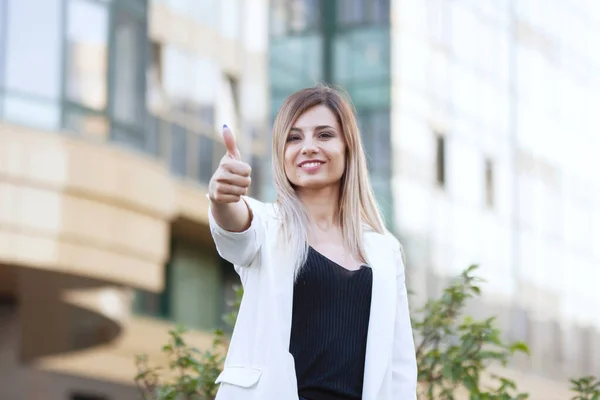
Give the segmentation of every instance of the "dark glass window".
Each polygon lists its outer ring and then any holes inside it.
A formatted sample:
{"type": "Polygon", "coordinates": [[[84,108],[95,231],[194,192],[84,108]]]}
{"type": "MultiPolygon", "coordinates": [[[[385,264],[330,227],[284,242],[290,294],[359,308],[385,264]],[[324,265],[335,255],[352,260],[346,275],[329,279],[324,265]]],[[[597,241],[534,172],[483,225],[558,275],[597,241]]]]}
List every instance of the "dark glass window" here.
{"type": "Polygon", "coordinates": [[[214,172],[213,167],[214,163],[213,158],[218,156],[214,151],[214,140],[204,135],[199,135],[197,143],[198,144],[197,159],[198,170],[197,172],[199,181],[204,184],[208,184],[213,173],[214,172]]]}
{"type": "Polygon", "coordinates": [[[161,119],[152,115],[148,115],[146,121],[147,121],[145,137],[145,141],[144,145],[147,152],[155,156],[162,156],[161,149],[162,151],[162,143],[163,133],[167,127],[167,124],[161,119]]]}
{"type": "MultiPolygon", "coordinates": [[[[190,328],[211,329],[222,327],[221,314],[226,308],[224,304],[224,276],[221,264],[226,262],[219,257],[212,251],[181,241],[174,241],[171,252],[171,257],[165,269],[165,290],[159,294],[155,294],[139,290],[136,295],[136,312],[173,320],[190,328]]],[[[227,282],[235,282],[235,279],[227,278],[227,282]]],[[[232,272],[233,267],[228,265],[232,272]]]]}
{"type": "Polygon", "coordinates": [[[187,167],[188,163],[187,151],[188,145],[188,131],[182,126],[178,124],[171,124],[170,129],[170,152],[169,163],[171,172],[176,175],[181,176],[186,176],[188,169],[187,167]]]}
{"type": "Polygon", "coordinates": [[[485,159],[485,196],[486,206],[490,208],[494,207],[494,199],[495,195],[494,190],[494,183],[493,164],[491,159],[485,159]]]}
{"type": "Polygon", "coordinates": [[[143,126],[146,116],[146,104],[144,100],[146,96],[145,58],[147,45],[145,23],[144,19],[127,9],[120,7],[114,7],[114,12],[112,64],[113,77],[111,87],[111,116],[113,120],[113,130],[122,133],[114,136],[117,141],[124,140],[128,142],[139,143],[136,147],[142,150],[147,150],[147,139],[143,126]],[[131,136],[131,140],[127,140],[127,136],[131,136]]]}
{"type": "Polygon", "coordinates": [[[314,29],[319,26],[320,20],[320,5],[321,1],[317,0],[288,0],[287,17],[288,31],[293,32],[302,32],[307,30],[314,29]]]}
{"type": "Polygon", "coordinates": [[[446,183],[446,145],[445,136],[441,134],[436,134],[436,180],[437,184],[441,187],[445,187],[446,183]]]}
{"type": "Polygon", "coordinates": [[[364,145],[368,160],[369,170],[372,175],[389,178],[390,164],[390,119],[389,109],[384,109],[373,111],[366,111],[359,113],[358,118],[364,145]]]}
{"type": "Polygon", "coordinates": [[[337,22],[342,25],[363,24],[381,24],[385,25],[389,24],[390,6],[390,0],[337,0],[337,22]]]}

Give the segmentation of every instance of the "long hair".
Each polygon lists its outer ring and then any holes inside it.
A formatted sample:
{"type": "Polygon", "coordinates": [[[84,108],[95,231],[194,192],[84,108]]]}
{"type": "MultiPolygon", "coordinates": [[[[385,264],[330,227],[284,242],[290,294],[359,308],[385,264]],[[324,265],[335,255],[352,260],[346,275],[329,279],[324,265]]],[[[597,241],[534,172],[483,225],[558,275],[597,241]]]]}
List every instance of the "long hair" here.
{"type": "Polygon", "coordinates": [[[279,110],[274,122],[272,144],[272,160],[279,212],[281,220],[281,230],[279,247],[284,248],[287,255],[293,258],[295,273],[297,275],[305,261],[308,253],[307,237],[309,220],[307,213],[286,175],[284,155],[288,135],[296,120],[306,111],[318,105],[323,105],[329,108],[336,117],[341,128],[346,145],[345,171],[341,179],[340,200],[337,218],[339,222],[345,247],[349,250],[356,259],[366,261],[366,256],[362,241],[363,225],[379,233],[385,233],[386,229],[372,189],[368,173],[366,157],[353,108],[350,102],[345,100],[339,91],[324,85],[319,85],[314,87],[301,90],[288,97],[279,110]]]}

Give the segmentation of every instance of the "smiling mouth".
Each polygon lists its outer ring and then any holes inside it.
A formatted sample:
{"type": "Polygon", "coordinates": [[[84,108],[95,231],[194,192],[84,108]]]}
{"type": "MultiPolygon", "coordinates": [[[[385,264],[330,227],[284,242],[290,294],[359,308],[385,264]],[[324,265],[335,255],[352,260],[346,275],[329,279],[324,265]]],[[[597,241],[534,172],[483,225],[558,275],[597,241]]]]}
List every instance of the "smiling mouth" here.
{"type": "Polygon", "coordinates": [[[308,169],[312,168],[315,168],[324,164],[324,162],[316,161],[312,162],[306,162],[299,165],[301,166],[299,167],[308,169]]]}

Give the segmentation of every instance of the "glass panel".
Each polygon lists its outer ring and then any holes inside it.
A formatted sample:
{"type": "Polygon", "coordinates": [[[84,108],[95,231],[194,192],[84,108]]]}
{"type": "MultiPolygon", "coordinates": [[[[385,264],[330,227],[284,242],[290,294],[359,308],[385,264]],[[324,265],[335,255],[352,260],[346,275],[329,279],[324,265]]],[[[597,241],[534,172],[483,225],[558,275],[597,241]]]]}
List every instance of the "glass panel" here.
{"type": "Polygon", "coordinates": [[[108,25],[108,11],[106,6],[101,3],[82,0],[69,0],[67,14],[67,48],[66,83],[66,94],[69,99],[90,108],[100,110],[106,108],[107,98],[107,55],[108,25]]]}
{"type": "Polygon", "coordinates": [[[347,0],[343,1],[337,1],[337,16],[340,23],[345,24],[359,23],[365,18],[364,5],[365,7],[364,0],[347,0]]]}
{"type": "Polygon", "coordinates": [[[176,124],[171,124],[170,131],[170,151],[169,164],[171,172],[176,175],[183,176],[187,175],[187,154],[186,152],[188,139],[186,129],[180,125],[176,124]]]}
{"type": "Polygon", "coordinates": [[[294,32],[300,32],[317,28],[320,24],[320,17],[321,13],[320,2],[319,0],[289,0],[286,9],[287,13],[286,17],[288,30],[294,32]]]}
{"type": "Polygon", "coordinates": [[[214,151],[214,141],[210,138],[204,135],[199,135],[197,145],[198,147],[197,152],[198,158],[197,162],[198,168],[198,177],[200,182],[204,184],[208,184],[213,173],[213,155],[216,156],[216,153],[214,151]]]}
{"type": "Polygon", "coordinates": [[[170,98],[172,103],[177,107],[181,108],[181,103],[183,103],[188,96],[189,90],[189,77],[194,75],[190,55],[173,46],[163,45],[162,56],[162,85],[166,95],[170,98]]]}
{"type": "Polygon", "coordinates": [[[389,134],[390,124],[390,117],[389,110],[380,110],[376,111],[362,113],[359,118],[359,122],[364,146],[368,156],[369,169],[372,175],[378,175],[384,178],[389,178],[390,172],[390,138],[389,134]]]}
{"type": "Polygon", "coordinates": [[[146,151],[150,154],[157,156],[161,155],[161,139],[165,124],[163,120],[153,116],[147,116],[146,141],[146,151]]]}
{"type": "Polygon", "coordinates": [[[283,99],[291,94],[295,91],[307,86],[311,86],[323,79],[323,75],[322,38],[316,35],[306,35],[301,37],[293,37],[282,39],[273,40],[271,43],[271,48],[269,52],[269,58],[270,77],[272,92],[272,97],[278,99],[278,101],[272,101],[273,111],[279,108],[283,99]]]}
{"type": "Polygon", "coordinates": [[[29,97],[30,96],[22,96],[9,92],[4,92],[4,104],[1,108],[4,112],[4,118],[9,121],[19,124],[50,130],[57,130],[60,126],[60,112],[59,103],[55,101],[29,97]]]}
{"type": "Polygon", "coordinates": [[[126,147],[136,150],[147,151],[147,146],[146,129],[143,127],[121,124],[113,121],[111,128],[111,139],[114,143],[123,145],[126,147]]]}
{"type": "Polygon", "coordinates": [[[109,126],[106,117],[97,113],[91,112],[90,110],[80,107],[76,107],[66,106],[65,108],[63,125],[65,129],[72,131],[85,136],[91,138],[101,141],[105,141],[108,137],[109,126]]]}
{"type": "Polygon", "coordinates": [[[113,116],[116,120],[132,124],[140,124],[145,118],[145,76],[144,72],[145,66],[145,49],[147,45],[145,37],[144,23],[116,7],[114,34],[114,81],[111,90],[113,116]]]}
{"type": "Polygon", "coordinates": [[[337,82],[344,83],[377,79],[389,76],[389,70],[390,60],[389,31],[386,29],[370,29],[355,29],[344,34],[340,34],[334,39],[335,75],[337,82]]]}
{"type": "Polygon", "coordinates": [[[214,252],[206,249],[198,249],[194,246],[189,246],[182,244],[176,244],[173,253],[172,267],[170,276],[172,284],[170,292],[171,318],[176,321],[192,328],[205,329],[213,329],[220,325],[220,319],[222,292],[221,271],[214,252]]]}
{"type": "Polygon", "coordinates": [[[21,93],[25,93],[49,99],[59,99],[61,92],[61,66],[62,48],[61,27],[63,23],[61,16],[61,0],[18,0],[11,2],[7,15],[6,38],[10,39],[6,44],[6,65],[5,76],[7,89],[21,93]]]}
{"type": "Polygon", "coordinates": [[[382,24],[389,24],[389,20],[390,0],[337,0],[337,19],[342,24],[365,24],[369,23],[382,24]]]}
{"type": "Polygon", "coordinates": [[[390,90],[390,85],[386,82],[382,82],[382,84],[371,84],[367,83],[359,85],[353,85],[346,88],[354,104],[357,109],[376,109],[384,107],[389,107],[391,97],[390,90]]]}
{"type": "MultiPolygon", "coordinates": [[[[0,96],[4,85],[5,58],[5,48],[6,44],[5,42],[7,37],[6,30],[6,4],[7,0],[0,0],[0,96]]],[[[0,106],[0,119],[2,114],[0,106]]]]}

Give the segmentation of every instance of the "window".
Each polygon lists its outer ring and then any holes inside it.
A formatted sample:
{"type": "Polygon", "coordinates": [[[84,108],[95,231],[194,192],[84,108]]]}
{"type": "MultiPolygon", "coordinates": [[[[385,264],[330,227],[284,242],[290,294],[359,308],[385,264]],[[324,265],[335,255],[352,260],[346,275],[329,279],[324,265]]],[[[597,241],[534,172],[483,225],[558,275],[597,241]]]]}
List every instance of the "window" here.
{"type": "Polygon", "coordinates": [[[288,29],[293,32],[300,32],[316,28],[320,26],[321,5],[319,0],[289,0],[287,6],[287,19],[288,29]]]}
{"type": "Polygon", "coordinates": [[[221,266],[224,261],[217,256],[211,248],[200,248],[196,245],[180,241],[174,241],[171,251],[171,257],[165,269],[165,290],[159,294],[138,291],[136,297],[136,311],[140,313],[173,320],[188,327],[198,329],[213,329],[217,327],[222,327],[221,314],[226,308],[223,304],[225,300],[224,281],[236,281],[230,277],[225,279],[221,266]]]}
{"type": "Polygon", "coordinates": [[[494,189],[494,182],[493,165],[492,160],[486,158],[485,163],[485,196],[486,206],[491,209],[494,205],[494,196],[495,198],[494,189]]]}
{"type": "Polygon", "coordinates": [[[368,156],[368,162],[369,170],[373,178],[378,178],[389,179],[391,162],[390,157],[390,114],[388,109],[383,110],[359,112],[359,122],[366,152],[368,156]]]}
{"type": "Polygon", "coordinates": [[[334,71],[336,82],[346,85],[357,83],[363,83],[367,84],[378,83],[383,83],[389,86],[389,68],[390,64],[389,37],[387,30],[377,27],[375,28],[365,28],[357,29],[339,34],[333,39],[334,57],[334,71]]]}
{"type": "Polygon", "coordinates": [[[239,83],[237,78],[231,75],[226,75],[226,79],[229,89],[230,87],[231,93],[231,100],[233,104],[233,106],[237,114],[237,117],[239,117],[239,105],[240,107],[239,98],[239,83]]]}
{"type": "Polygon", "coordinates": [[[67,98],[73,102],[94,110],[102,110],[106,108],[107,102],[108,34],[108,11],[105,5],[87,0],[68,0],[67,9],[66,57],[67,63],[65,67],[66,91],[67,98]]]}
{"type": "Polygon", "coordinates": [[[197,173],[199,181],[207,186],[214,171],[214,166],[213,159],[222,156],[214,152],[214,140],[204,135],[200,134],[197,138],[197,144],[198,148],[197,153],[197,165],[198,169],[197,173]]]}
{"type": "Polygon", "coordinates": [[[143,124],[146,118],[146,105],[144,100],[146,92],[146,77],[144,73],[146,51],[146,32],[144,19],[137,16],[132,12],[122,7],[114,6],[114,13],[113,38],[112,43],[113,49],[111,62],[113,66],[113,81],[111,85],[111,114],[114,133],[121,133],[113,135],[114,140],[140,144],[135,147],[145,150],[146,139],[143,124]]]}
{"type": "Polygon", "coordinates": [[[188,131],[182,126],[178,124],[171,124],[170,131],[170,152],[169,163],[171,172],[174,174],[182,177],[187,175],[188,169],[188,158],[187,154],[188,142],[188,131]]]}
{"type": "Polygon", "coordinates": [[[147,85],[146,100],[147,106],[150,111],[159,111],[165,107],[167,103],[167,97],[163,87],[163,76],[164,72],[163,61],[163,44],[156,42],[152,42],[150,45],[150,52],[147,76],[147,85]]]}
{"type": "MultiPolygon", "coordinates": [[[[5,118],[14,122],[37,126],[48,129],[58,129],[60,121],[60,110],[58,102],[61,95],[61,79],[62,51],[61,28],[64,24],[61,11],[61,0],[19,0],[10,2],[10,7],[5,8],[5,22],[0,36],[8,41],[3,44],[5,60],[4,71],[5,100],[3,112],[5,118]]],[[[5,7],[7,0],[0,0],[5,7]]]]}
{"type": "Polygon", "coordinates": [[[444,188],[446,184],[446,171],[445,167],[446,161],[446,145],[445,136],[441,134],[436,134],[436,182],[440,187],[444,188]]]}
{"type": "Polygon", "coordinates": [[[338,22],[342,24],[366,24],[370,23],[381,24],[389,24],[390,6],[390,0],[337,0],[337,10],[336,10],[338,22]]]}
{"type": "MultiPolygon", "coordinates": [[[[7,37],[6,30],[6,4],[7,0],[0,0],[0,94],[2,93],[4,85],[5,56],[5,41],[7,37]]],[[[0,100],[0,119],[2,114],[2,103],[0,100]]]]}
{"type": "Polygon", "coordinates": [[[65,128],[83,135],[104,139],[108,136],[109,127],[106,117],[108,87],[107,83],[108,69],[108,11],[107,6],[99,2],[94,2],[87,0],[67,0],[67,22],[65,44],[66,64],[64,68],[64,89],[67,102],[65,106],[63,124],[65,128]]]}

